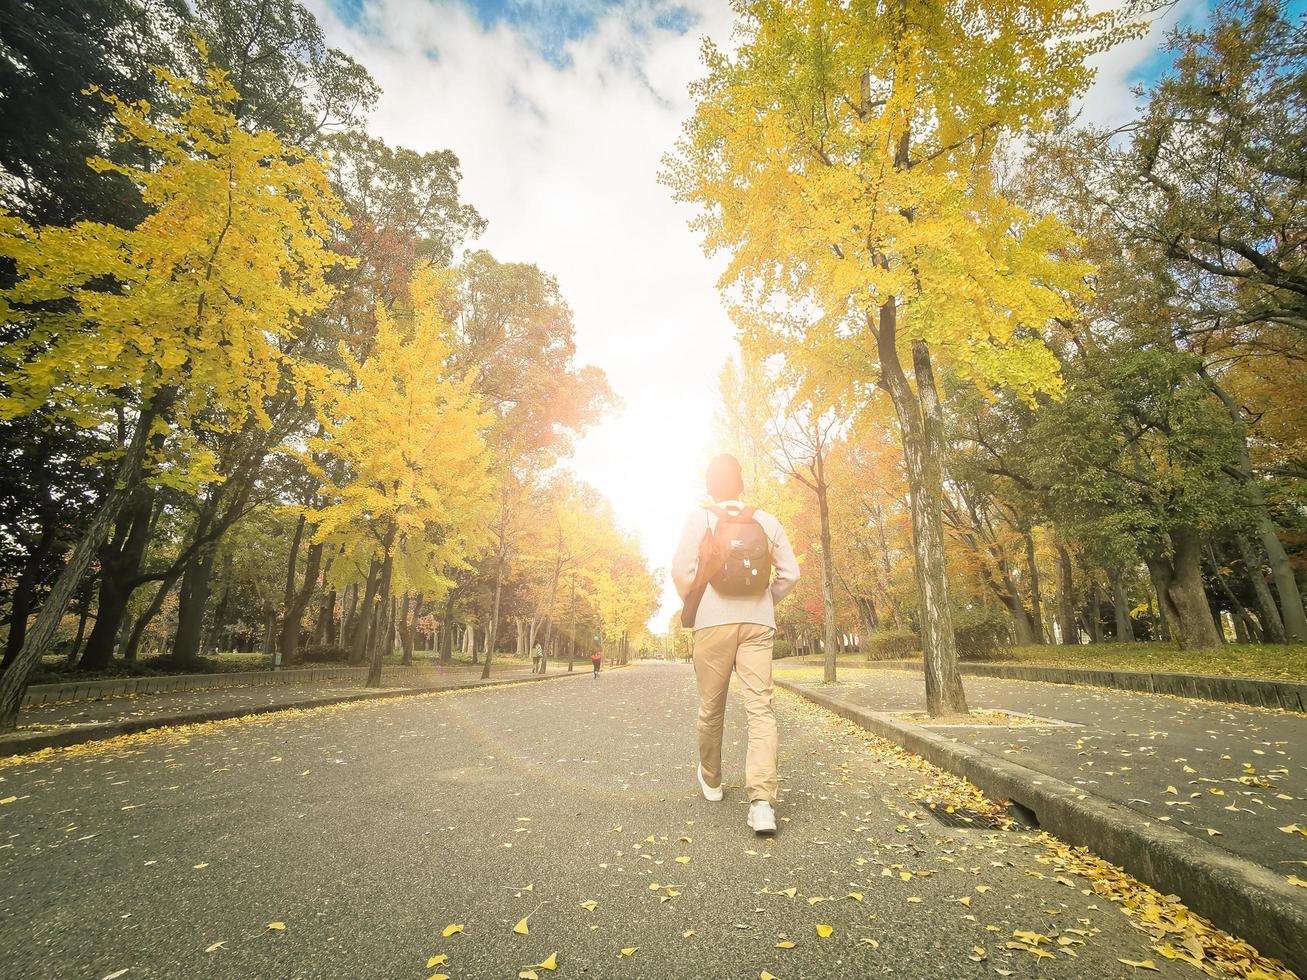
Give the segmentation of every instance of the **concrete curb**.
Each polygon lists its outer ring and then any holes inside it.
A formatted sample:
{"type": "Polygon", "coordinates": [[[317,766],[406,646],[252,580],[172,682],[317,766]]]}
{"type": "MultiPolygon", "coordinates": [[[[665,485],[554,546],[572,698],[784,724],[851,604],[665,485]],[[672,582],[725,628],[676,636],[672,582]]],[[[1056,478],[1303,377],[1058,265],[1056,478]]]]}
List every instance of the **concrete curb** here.
{"type": "Polygon", "coordinates": [[[477,689],[500,685],[530,683],[572,676],[588,676],[579,671],[569,673],[565,671],[560,673],[473,682],[440,687],[424,687],[375,692],[362,691],[357,693],[327,696],[299,701],[231,709],[218,708],[149,718],[136,718],[40,732],[0,736],[0,764],[9,756],[21,755],[51,747],[64,747],[162,728],[274,713],[287,710],[313,708],[364,700],[382,700],[426,694],[477,689]]]}
{"type": "Polygon", "coordinates": [[[1086,847],[1164,893],[1179,895],[1189,908],[1269,955],[1282,960],[1300,975],[1307,976],[1307,902],[1296,889],[1272,871],[1183,832],[1154,822],[1134,811],[1042,773],[987,754],[942,735],[842,701],[830,695],[777,678],[776,685],[801,696],[943,768],[969,780],[991,798],[1011,800],[1035,814],[1040,827],[1072,845],[1086,847]]]}
{"type": "MultiPolygon", "coordinates": [[[[1126,691],[1164,694],[1193,699],[1287,710],[1307,714],[1307,684],[1260,679],[1166,672],[1060,668],[1017,664],[963,663],[958,666],[964,675],[1078,686],[1092,686],[1126,691]]],[[[923,666],[920,660],[869,661],[864,664],[840,664],[843,669],[884,669],[922,672],[923,666]]]]}

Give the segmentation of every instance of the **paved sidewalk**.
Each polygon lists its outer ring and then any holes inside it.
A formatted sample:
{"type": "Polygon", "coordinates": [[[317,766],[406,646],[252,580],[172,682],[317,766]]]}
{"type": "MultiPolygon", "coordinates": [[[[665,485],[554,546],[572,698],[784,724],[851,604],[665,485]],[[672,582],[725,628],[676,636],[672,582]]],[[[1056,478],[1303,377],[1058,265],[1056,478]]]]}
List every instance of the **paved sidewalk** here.
{"type": "MultiPolygon", "coordinates": [[[[387,677],[383,671],[383,686],[376,689],[340,681],[309,684],[221,688],[153,694],[118,695],[92,699],[23,707],[17,732],[0,737],[0,756],[53,744],[67,744],[141,730],[158,725],[173,725],[364,698],[393,696],[407,692],[478,686],[532,678],[529,665],[514,665],[493,669],[490,680],[480,680],[480,666],[433,667],[418,674],[403,675],[403,684],[385,684],[387,677]],[[44,740],[36,744],[26,744],[33,739],[44,740]]],[[[565,670],[543,675],[548,678],[567,674],[565,670]]]]}
{"type": "MultiPolygon", "coordinates": [[[[932,729],[990,754],[1054,777],[1132,809],[1270,869],[1282,878],[1292,874],[1307,880],[1307,835],[1283,832],[1280,827],[1307,827],[1307,716],[1140,694],[967,676],[964,682],[972,711],[1001,709],[1069,723],[1077,727],[955,727],[932,729]]],[[[777,676],[810,686],[875,712],[924,711],[924,686],[920,675],[899,670],[841,669],[839,685],[822,687],[820,668],[777,666],[777,676]]]]}

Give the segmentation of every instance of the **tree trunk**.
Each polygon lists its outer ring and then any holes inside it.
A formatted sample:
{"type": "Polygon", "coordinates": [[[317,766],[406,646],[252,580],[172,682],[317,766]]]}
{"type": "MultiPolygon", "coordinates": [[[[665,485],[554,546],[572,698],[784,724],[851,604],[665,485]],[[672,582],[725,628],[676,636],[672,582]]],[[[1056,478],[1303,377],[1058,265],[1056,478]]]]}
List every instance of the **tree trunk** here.
{"type": "Polygon", "coordinates": [[[1307,642],[1307,612],[1291,563],[1270,517],[1261,484],[1253,471],[1249,453],[1246,427],[1242,412],[1234,400],[1208,373],[1204,367],[1200,367],[1198,373],[1221,402],[1239,431],[1239,442],[1241,461],[1239,476],[1245,488],[1248,500],[1256,516],[1257,535],[1267,556],[1279,600],[1280,618],[1287,641],[1296,643],[1307,642]]]}
{"type": "Polygon", "coordinates": [[[1045,641],[1041,602],[1041,594],[1040,579],[1033,536],[1028,530],[1024,535],[1026,552],[1026,558],[1030,583],[1030,611],[1031,625],[1036,638],[1035,642],[1043,645],[1045,641]]]}
{"type": "Polygon", "coordinates": [[[1056,546],[1058,555],[1056,570],[1057,608],[1058,622],[1062,645],[1079,645],[1079,636],[1075,621],[1073,587],[1073,569],[1070,556],[1065,546],[1059,541],[1056,546]]]}
{"type": "Polygon", "coordinates": [[[1124,584],[1124,571],[1119,569],[1108,569],[1109,581],[1112,591],[1112,599],[1115,617],[1115,642],[1131,642],[1135,640],[1130,612],[1129,602],[1124,584]]]}
{"type": "Polygon", "coordinates": [[[1209,540],[1206,545],[1206,555],[1213,580],[1224,594],[1231,607],[1232,613],[1231,618],[1238,642],[1249,642],[1251,628],[1255,632],[1256,628],[1249,613],[1237,596],[1230,588],[1221,571],[1221,566],[1213,546],[1209,540]]]}
{"type": "Polygon", "coordinates": [[[1102,599],[1100,585],[1096,577],[1091,574],[1090,580],[1091,586],[1089,600],[1090,604],[1087,610],[1088,623],[1089,631],[1092,643],[1101,643],[1103,639],[1102,634],[1102,618],[1101,611],[1102,599]]]}
{"type": "Polygon", "coordinates": [[[824,617],[824,683],[835,683],[837,679],[836,612],[834,592],[835,588],[835,576],[833,564],[833,551],[828,500],[828,490],[824,474],[824,460],[819,446],[815,461],[816,491],[818,500],[820,521],[820,533],[822,550],[820,566],[824,617]]]}
{"type": "Polygon", "coordinates": [[[900,424],[908,482],[917,578],[921,600],[921,630],[924,659],[927,710],[931,717],[967,713],[967,704],[958,664],[945,562],[942,517],[942,477],[943,433],[940,409],[927,347],[921,340],[912,344],[918,391],[914,392],[904,375],[897,351],[896,301],[892,298],[880,308],[877,340],[882,372],[881,384],[889,390],[900,424]]]}
{"type": "Polygon", "coordinates": [[[1259,558],[1250,542],[1244,534],[1239,533],[1234,536],[1237,549],[1245,568],[1245,574],[1253,589],[1260,609],[1264,635],[1267,641],[1277,643],[1286,642],[1285,627],[1274,597],[1263,575],[1259,558]]]}
{"type": "MultiPolygon", "coordinates": [[[[203,635],[203,626],[212,587],[212,571],[217,549],[216,543],[211,543],[200,548],[187,565],[183,573],[179,592],[178,623],[172,649],[172,657],[180,662],[195,662],[199,658],[203,635]]],[[[272,653],[272,645],[264,643],[264,652],[272,653]]]]}
{"type": "Polygon", "coordinates": [[[1219,646],[1222,642],[1213,620],[1202,582],[1198,533],[1192,529],[1181,528],[1171,531],[1172,554],[1153,551],[1148,560],[1156,580],[1160,583],[1159,602],[1171,625],[1174,638],[1181,649],[1201,649],[1219,646]]]}
{"type": "MultiPolygon", "coordinates": [[[[279,648],[282,664],[292,663],[298,651],[302,621],[317,584],[323,549],[322,543],[310,544],[307,552],[304,576],[299,588],[295,590],[293,576],[288,581],[291,587],[288,595],[279,642],[279,648]]],[[[290,567],[292,575],[295,569],[293,558],[290,567]]]]}
{"type": "Polygon", "coordinates": [[[95,623],[78,665],[80,670],[101,670],[110,664],[134,588],[133,581],[140,572],[148,545],[154,494],[150,488],[141,485],[136,491],[123,513],[114,537],[100,552],[101,578],[95,623]]]}
{"type": "MultiPolygon", "coordinates": [[[[392,551],[396,530],[392,527],[388,532],[384,541],[384,556],[381,568],[380,598],[382,603],[389,604],[393,557],[392,551]]],[[[383,667],[381,645],[377,644],[373,649],[366,681],[366,686],[370,688],[380,687],[383,667]]]]}
{"type": "Polygon", "coordinates": [[[261,652],[270,655],[274,653],[275,647],[277,619],[277,608],[270,601],[263,606],[264,629],[261,647],[261,652]]]}
{"type": "Polygon", "coordinates": [[[0,670],[6,669],[17,656],[25,637],[32,609],[37,580],[42,566],[51,550],[56,536],[52,527],[48,524],[43,527],[37,544],[32,553],[25,562],[10,598],[10,624],[3,659],[0,663],[0,670]]]}
{"type": "Polygon", "coordinates": [[[505,563],[502,547],[497,558],[496,573],[490,621],[487,631],[485,660],[480,677],[485,680],[490,678],[491,665],[494,647],[497,640],[505,563]]]}
{"type": "Polygon", "coordinates": [[[177,580],[178,572],[164,578],[147,608],[137,619],[133,626],[124,654],[124,659],[129,662],[134,662],[138,658],[140,643],[145,630],[161,609],[166,597],[177,580]]]}
{"type": "Polygon", "coordinates": [[[348,662],[354,666],[362,664],[365,659],[374,610],[374,603],[380,567],[374,558],[370,564],[364,594],[361,605],[355,612],[352,635],[350,638],[351,650],[348,662]]]}

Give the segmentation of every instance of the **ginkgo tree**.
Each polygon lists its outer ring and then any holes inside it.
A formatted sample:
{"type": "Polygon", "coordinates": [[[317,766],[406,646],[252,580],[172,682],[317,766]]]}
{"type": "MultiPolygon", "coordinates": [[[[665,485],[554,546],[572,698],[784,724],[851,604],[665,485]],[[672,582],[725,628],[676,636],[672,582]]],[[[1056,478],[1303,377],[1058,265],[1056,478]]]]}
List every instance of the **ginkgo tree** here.
{"type": "Polygon", "coordinates": [[[490,460],[483,434],[492,422],[473,390],[474,375],[451,372],[446,276],[423,269],[409,282],[410,307],[403,318],[379,304],[376,309],[376,330],[369,356],[362,362],[342,343],[343,372],[315,368],[322,434],[308,439],[304,457],[310,472],[321,481],[322,504],[307,511],[316,528],[313,538],[339,551],[341,568],[352,568],[365,585],[359,636],[373,635],[367,685],[380,685],[384,644],[375,641],[381,610],[389,609],[392,593],[417,587],[436,594],[449,587],[448,570],[467,567],[467,561],[485,542],[486,515],[491,503],[490,460]]]}
{"type": "Polygon", "coordinates": [[[732,52],[705,44],[706,77],[692,87],[696,109],[662,175],[679,199],[699,206],[705,250],[730,253],[720,286],[731,291],[746,340],[802,366],[814,394],[834,403],[866,403],[873,383],[889,393],[898,416],[909,482],[929,711],[934,715],[966,709],[953,636],[941,524],[943,429],[935,373],[937,360],[986,385],[1008,387],[1029,398],[1061,391],[1056,361],[1039,336],[1056,318],[1069,316],[1088,269],[1073,257],[1067,229],[1051,217],[1026,212],[1004,196],[997,174],[1001,148],[1011,135],[1046,127],[1092,79],[1087,57],[1143,30],[1132,9],[1093,13],[1085,0],[835,3],[824,0],[734,0],[737,45],[732,52]]]}
{"type": "Polygon", "coordinates": [[[177,107],[174,113],[94,92],[112,107],[117,138],[135,147],[138,165],[93,158],[91,168],[122,175],[137,187],[150,213],[132,229],[93,222],[36,228],[12,216],[0,216],[0,256],[13,263],[14,279],[0,294],[0,314],[11,329],[0,349],[6,380],[0,414],[9,419],[44,410],[89,429],[124,417],[129,433],[114,478],[0,684],[0,731],[13,727],[29,673],[50,645],[63,613],[125,502],[144,478],[188,491],[215,478],[211,457],[194,441],[195,424],[216,433],[267,424],[264,398],[285,384],[287,353],[309,317],[323,309],[333,294],[328,273],[344,261],[325,247],[331,229],[343,221],[319,160],[273,135],[241,129],[234,112],[236,94],[224,72],[211,68],[196,80],[155,70],[177,107]]]}

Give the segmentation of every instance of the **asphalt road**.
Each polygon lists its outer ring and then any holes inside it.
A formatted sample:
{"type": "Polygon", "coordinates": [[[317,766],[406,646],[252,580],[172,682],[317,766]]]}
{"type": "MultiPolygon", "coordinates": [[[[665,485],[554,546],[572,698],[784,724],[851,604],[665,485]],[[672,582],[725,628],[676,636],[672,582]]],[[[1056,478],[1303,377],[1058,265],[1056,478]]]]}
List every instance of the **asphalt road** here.
{"type": "Polygon", "coordinates": [[[1151,939],[1089,878],[1070,876],[1047,863],[1048,847],[1021,831],[951,828],[927,815],[919,797],[947,792],[941,779],[833,717],[787,694],[778,700],[782,737],[780,834],[768,842],[747,831],[740,779],[744,742],[743,709],[734,697],[728,714],[725,803],[709,804],[694,793],[693,677],[685,666],[651,665],[552,682],[291,712],[191,731],[134,736],[0,768],[0,974],[7,978],[336,978],[515,977],[556,952],[557,978],[802,977],[1125,977],[1136,973],[1121,960],[1154,960],[1162,977],[1197,976],[1191,967],[1157,956],[1151,939]],[[1016,931],[1035,935],[1033,951],[1006,948],[1016,931]],[[528,935],[512,932],[526,916],[528,935]]]}

